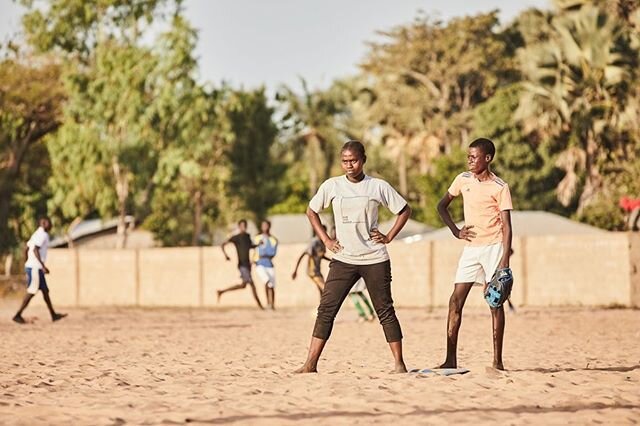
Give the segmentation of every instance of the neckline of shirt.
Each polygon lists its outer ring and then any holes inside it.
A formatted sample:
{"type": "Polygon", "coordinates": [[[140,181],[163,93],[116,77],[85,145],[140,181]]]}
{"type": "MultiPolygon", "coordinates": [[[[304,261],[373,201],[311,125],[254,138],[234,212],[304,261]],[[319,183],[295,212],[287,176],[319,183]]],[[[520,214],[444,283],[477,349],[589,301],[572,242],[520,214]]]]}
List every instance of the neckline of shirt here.
{"type": "Polygon", "coordinates": [[[365,181],[366,180],[370,179],[370,176],[365,174],[364,175],[363,179],[357,182],[353,182],[349,180],[346,174],[342,175],[342,176],[346,182],[353,185],[357,185],[365,181]]]}

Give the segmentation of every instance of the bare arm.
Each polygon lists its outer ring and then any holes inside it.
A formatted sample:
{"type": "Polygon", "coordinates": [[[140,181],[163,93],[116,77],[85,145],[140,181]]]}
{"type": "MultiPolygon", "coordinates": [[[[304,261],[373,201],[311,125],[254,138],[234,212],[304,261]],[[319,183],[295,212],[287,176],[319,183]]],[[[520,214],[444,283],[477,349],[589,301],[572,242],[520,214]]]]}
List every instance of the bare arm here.
{"type": "Polygon", "coordinates": [[[387,244],[391,242],[403,228],[410,217],[411,213],[411,208],[407,203],[404,208],[400,211],[396,217],[395,223],[386,235],[382,234],[378,229],[371,230],[371,239],[378,243],[387,244]]]}
{"type": "Polygon", "coordinates": [[[327,249],[328,249],[335,253],[339,252],[342,248],[338,240],[331,239],[322,225],[319,215],[308,206],[306,214],[316,234],[325,245],[327,249]]]}
{"type": "Polygon", "coordinates": [[[503,255],[498,268],[508,268],[510,264],[510,260],[512,243],[512,228],[511,223],[510,210],[505,210],[500,212],[503,225],[503,255]]]}
{"type": "Polygon", "coordinates": [[[469,226],[464,225],[462,229],[458,229],[449,212],[448,207],[455,197],[454,197],[447,191],[439,202],[437,206],[437,210],[440,216],[443,221],[449,228],[455,237],[459,239],[463,239],[467,241],[471,241],[477,234],[473,231],[472,232],[473,225],[469,226]]]}
{"type": "Polygon", "coordinates": [[[231,260],[227,253],[224,247],[230,243],[230,240],[226,240],[221,246],[221,248],[226,260],[229,261],[231,260]]]}
{"type": "Polygon", "coordinates": [[[297,276],[297,271],[300,264],[303,258],[309,254],[305,251],[300,256],[297,261],[294,271],[291,278],[295,280],[297,276]]]}

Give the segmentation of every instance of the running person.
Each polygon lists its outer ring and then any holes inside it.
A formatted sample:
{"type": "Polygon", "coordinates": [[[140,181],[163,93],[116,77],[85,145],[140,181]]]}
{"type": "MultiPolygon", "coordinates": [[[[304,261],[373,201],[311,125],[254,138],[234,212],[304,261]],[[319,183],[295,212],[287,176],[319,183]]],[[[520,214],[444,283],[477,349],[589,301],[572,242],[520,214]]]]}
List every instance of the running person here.
{"type": "Polygon", "coordinates": [[[362,277],[365,281],[395,361],[394,372],[407,372],[402,353],[402,334],[400,325],[395,313],[391,292],[391,265],[385,244],[390,243],[406,223],[411,213],[410,207],[400,194],[386,181],[365,175],[363,169],[366,159],[364,146],[358,141],[349,141],[341,149],[341,164],[346,175],[331,178],[323,183],[309,204],[307,215],[313,228],[326,247],[334,253],[329,272],[318,310],[307,359],[302,367],[295,372],[302,373],[316,372],[318,360],[331,333],[335,317],[353,285],[362,277]],[[378,207],[381,203],[397,216],[395,223],[386,236],[378,230],[378,207]],[[336,239],[330,238],[322,227],[318,213],[329,206],[333,207],[336,229],[336,239]]]}
{"type": "MultiPolygon", "coordinates": [[[[458,175],[438,205],[439,215],[450,229],[455,237],[466,241],[466,245],[459,261],[453,293],[450,299],[447,327],[447,348],[446,359],[440,368],[457,368],[457,340],[462,318],[462,310],[469,292],[475,282],[486,284],[490,280],[497,269],[509,267],[512,239],[511,219],[510,212],[513,208],[509,187],[506,183],[490,171],[490,164],[495,155],[495,146],[489,139],[481,138],[473,141],[469,146],[467,159],[469,171],[458,175]],[[452,200],[462,193],[463,198],[465,226],[458,230],[447,209],[452,200]]],[[[505,321],[504,308],[491,309],[493,329],[494,368],[503,370],[502,350],[505,321]]]]}
{"type": "Polygon", "coordinates": [[[67,316],[67,314],[60,314],[55,312],[49,295],[49,291],[44,274],[49,274],[49,269],[45,266],[49,242],[49,232],[51,228],[51,221],[48,217],[44,217],[39,220],[39,227],[32,235],[28,241],[25,248],[25,269],[27,280],[27,293],[19,309],[13,318],[14,321],[20,324],[26,324],[22,314],[38,290],[42,291],[43,297],[53,321],[57,321],[67,316]]]}
{"type": "Polygon", "coordinates": [[[349,296],[354,305],[359,316],[360,320],[367,321],[372,321],[375,319],[375,315],[374,310],[367,296],[364,292],[366,289],[366,285],[363,279],[361,277],[354,285],[349,292],[349,296]],[[360,303],[363,302],[367,309],[366,312],[360,303]]]}
{"type": "Polygon", "coordinates": [[[270,309],[274,310],[275,290],[276,281],[274,267],[272,259],[277,254],[278,240],[270,234],[271,223],[267,220],[263,220],[261,224],[261,234],[256,236],[254,240],[255,249],[254,251],[257,275],[265,285],[267,299],[267,303],[270,309]]]}
{"type": "MultiPolygon", "coordinates": [[[[297,276],[297,271],[302,259],[306,256],[308,257],[307,268],[307,274],[317,287],[321,296],[325,285],[325,281],[321,271],[321,263],[323,259],[328,261],[332,260],[326,256],[326,248],[323,242],[315,234],[307,249],[299,257],[291,279],[295,280],[297,276]]],[[[321,225],[324,230],[326,231],[326,225],[321,225]]]]}
{"type": "Polygon", "coordinates": [[[250,285],[254,297],[260,309],[264,309],[259,299],[251,274],[250,250],[256,247],[251,240],[250,235],[246,232],[247,224],[247,220],[241,219],[238,223],[238,232],[222,244],[221,248],[227,261],[230,261],[231,259],[225,250],[225,245],[232,244],[236,247],[238,262],[238,269],[240,273],[241,283],[222,290],[217,290],[217,298],[219,303],[222,294],[228,292],[243,289],[248,285],[250,285]]]}

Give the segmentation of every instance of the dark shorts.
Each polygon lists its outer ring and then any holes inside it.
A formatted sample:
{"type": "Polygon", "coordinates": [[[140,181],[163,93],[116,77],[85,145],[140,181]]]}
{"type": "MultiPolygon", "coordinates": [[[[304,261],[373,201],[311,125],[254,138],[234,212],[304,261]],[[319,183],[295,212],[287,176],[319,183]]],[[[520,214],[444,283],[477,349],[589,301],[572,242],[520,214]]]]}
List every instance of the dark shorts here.
{"type": "Polygon", "coordinates": [[[41,269],[35,269],[29,267],[25,268],[27,282],[26,280],[27,290],[28,294],[36,294],[38,290],[45,292],[49,291],[46,281],[44,271],[41,269]]]}
{"type": "Polygon", "coordinates": [[[251,273],[251,268],[246,266],[239,266],[238,269],[240,273],[240,277],[241,277],[243,283],[248,283],[253,284],[253,281],[251,273]]]}

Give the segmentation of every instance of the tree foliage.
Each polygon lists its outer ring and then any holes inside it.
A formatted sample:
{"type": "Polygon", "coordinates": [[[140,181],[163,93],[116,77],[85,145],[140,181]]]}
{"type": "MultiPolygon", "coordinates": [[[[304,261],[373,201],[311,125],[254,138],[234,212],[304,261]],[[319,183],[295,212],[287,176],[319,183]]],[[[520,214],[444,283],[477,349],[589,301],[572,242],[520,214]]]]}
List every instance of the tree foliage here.
{"type": "Polygon", "coordinates": [[[17,244],[17,238],[25,237],[25,223],[34,224],[34,216],[46,213],[43,203],[47,191],[46,182],[50,170],[48,154],[42,142],[45,136],[55,131],[60,126],[62,103],[66,95],[60,83],[60,66],[53,59],[44,57],[19,57],[7,58],[0,63],[0,253],[4,253],[17,244]]]}
{"type": "MultiPolygon", "coordinates": [[[[85,217],[119,218],[120,246],[126,245],[126,215],[132,215],[164,245],[210,244],[216,229],[243,216],[258,220],[271,213],[302,213],[322,180],[339,173],[338,148],[348,139],[361,139],[368,147],[367,173],[388,179],[412,202],[415,218],[433,225],[441,224],[434,207],[455,176],[465,169],[466,145],[480,135],[495,140],[498,152],[493,166],[510,185],[516,208],[553,211],[608,229],[622,229],[625,220],[616,200],[622,196],[640,196],[640,88],[637,71],[640,53],[640,6],[632,0],[555,0],[550,10],[527,9],[508,25],[500,25],[497,11],[443,21],[419,13],[414,21],[380,32],[368,48],[357,74],[336,81],[327,89],[311,89],[303,78],[299,87],[280,87],[275,99],[268,99],[265,88],[247,90],[200,81],[196,56],[197,32],[184,17],[181,0],[20,0],[28,9],[22,20],[29,54],[11,54],[0,61],[0,252],[7,252],[27,236],[36,215],[49,212],[63,226],[85,217]]],[[[454,218],[461,219],[461,204],[452,204],[454,218]]]]}

